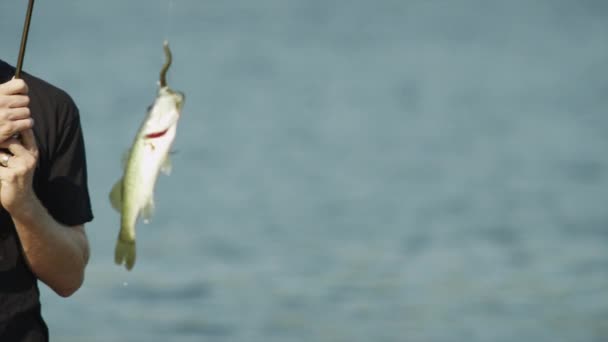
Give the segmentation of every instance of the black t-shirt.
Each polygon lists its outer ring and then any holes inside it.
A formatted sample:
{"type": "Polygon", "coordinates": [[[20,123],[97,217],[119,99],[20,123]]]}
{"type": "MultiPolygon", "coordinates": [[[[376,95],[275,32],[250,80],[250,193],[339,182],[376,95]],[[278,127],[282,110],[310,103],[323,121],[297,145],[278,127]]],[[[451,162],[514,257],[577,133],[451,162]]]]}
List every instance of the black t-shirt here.
{"type": "MultiPolygon", "coordinates": [[[[39,152],[39,160],[34,176],[34,190],[41,202],[56,221],[67,226],[79,225],[91,221],[93,217],[88,193],[85,151],[78,110],[74,103],[67,93],[39,79],[24,73],[22,78],[27,82],[29,89],[31,115],[34,120],[34,133],[39,152]]],[[[25,262],[20,243],[11,218],[7,211],[0,207],[0,341],[20,341],[35,342],[48,340],[47,328],[41,316],[37,279],[25,262]]],[[[0,60],[0,84],[8,81],[14,74],[14,68],[0,60]]]]}

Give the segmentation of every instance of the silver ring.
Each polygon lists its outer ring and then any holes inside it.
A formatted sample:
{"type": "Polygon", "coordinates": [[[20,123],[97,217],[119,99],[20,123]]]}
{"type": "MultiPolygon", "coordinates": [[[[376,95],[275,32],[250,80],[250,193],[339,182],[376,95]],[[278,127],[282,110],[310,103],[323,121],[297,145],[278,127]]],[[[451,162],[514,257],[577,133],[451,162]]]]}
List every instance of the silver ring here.
{"type": "Polygon", "coordinates": [[[8,163],[10,158],[10,155],[6,154],[3,154],[1,158],[0,156],[0,165],[2,165],[4,167],[8,167],[8,163]]]}

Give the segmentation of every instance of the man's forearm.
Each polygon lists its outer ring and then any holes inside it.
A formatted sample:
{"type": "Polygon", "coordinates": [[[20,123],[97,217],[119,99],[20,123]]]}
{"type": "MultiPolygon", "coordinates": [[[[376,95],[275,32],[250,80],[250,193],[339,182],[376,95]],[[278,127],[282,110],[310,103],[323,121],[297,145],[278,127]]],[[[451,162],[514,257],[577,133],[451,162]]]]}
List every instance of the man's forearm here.
{"type": "Polygon", "coordinates": [[[58,294],[65,297],[69,296],[79,289],[84,279],[84,272],[89,256],[89,248],[83,226],[66,227],[55,221],[37,198],[28,201],[28,205],[21,209],[16,213],[11,213],[12,218],[21,242],[26,261],[36,276],[58,294]]]}

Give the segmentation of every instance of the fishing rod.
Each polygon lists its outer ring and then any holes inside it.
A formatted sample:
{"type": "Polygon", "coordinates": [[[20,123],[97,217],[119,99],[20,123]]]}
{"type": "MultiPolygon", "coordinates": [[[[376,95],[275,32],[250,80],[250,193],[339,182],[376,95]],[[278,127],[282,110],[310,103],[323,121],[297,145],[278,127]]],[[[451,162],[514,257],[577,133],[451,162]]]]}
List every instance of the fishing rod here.
{"type": "Polygon", "coordinates": [[[33,9],[34,4],[34,0],[29,0],[28,6],[25,19],[21,41],[17,64],[14,78],[20,78],[21,74],[26,47],[29,30],[33,9]]]}

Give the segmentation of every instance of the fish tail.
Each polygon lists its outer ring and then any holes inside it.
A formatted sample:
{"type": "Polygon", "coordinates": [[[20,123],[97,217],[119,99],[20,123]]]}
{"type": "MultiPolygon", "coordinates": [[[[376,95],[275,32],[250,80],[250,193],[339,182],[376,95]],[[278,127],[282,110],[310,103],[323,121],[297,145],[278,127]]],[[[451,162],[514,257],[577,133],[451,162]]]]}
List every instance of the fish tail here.
{"type": "Polygon", "coordinates": [[[115,262],[118,266],[124,264],[127,270],[131,270],[135,264],[136,256],[136,246],[134,233],[134,227],[129,228],[126,226],[124,224],[120,231],[117,241],[115,249],[115,262]],[[133,232],[131,235],[129,232],[133,232]]]}
{"type": "Polygon", "coordinates": [[[115,264],[121,265],[124,263],[127,270],[131,270],[133,268],[136,258],[136,247],[135,240],[125,241],[119,238],[116,245],[115,252],[115,264]]]}

